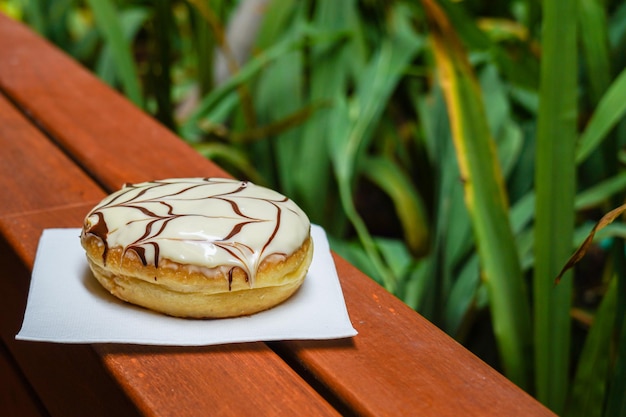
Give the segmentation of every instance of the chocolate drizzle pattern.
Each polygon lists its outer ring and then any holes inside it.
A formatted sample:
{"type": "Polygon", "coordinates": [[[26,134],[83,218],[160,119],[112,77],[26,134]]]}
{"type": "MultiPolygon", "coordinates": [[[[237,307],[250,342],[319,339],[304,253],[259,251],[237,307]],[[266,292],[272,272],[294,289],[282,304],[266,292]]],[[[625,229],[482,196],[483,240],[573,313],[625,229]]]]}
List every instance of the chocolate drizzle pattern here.
{"type": "Polygon", "coordinates": [[[220,178],[184,178],[125,185],[121,190],[108,196],[89,213],[85,220],[84,234],[96,236],[104,245],[102,257],[105,264],[108,252],[113,247],[122,248],[125,255],[129,252],[136,254],[143,264],[158,267],[163,258],[184,265],[197,265],[208,268],[229,265],[229,290],[231,285],[234,268],[239,267],[246,273],[249,284],[253,286],[256,272],[262,261],[269,255],[288,256],[302,244],[308,235],[310,226],[308,218],[294,202],[276,192],[252,183],[220,178]]]}

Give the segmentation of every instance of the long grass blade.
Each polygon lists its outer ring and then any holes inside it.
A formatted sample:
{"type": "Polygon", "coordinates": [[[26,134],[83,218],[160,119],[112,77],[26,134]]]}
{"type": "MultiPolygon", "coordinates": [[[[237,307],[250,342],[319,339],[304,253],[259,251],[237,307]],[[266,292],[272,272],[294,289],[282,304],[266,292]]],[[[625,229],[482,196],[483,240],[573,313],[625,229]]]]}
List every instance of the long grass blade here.
{"type": "Polygon", "coordinates": [[[570,312],[572,285],[570,280],[554,288],[553,280],[570,254],[574,223],[574,206],[575,178],[574,149],[576,137],[577,107],[577,97],[576,0],[556,0],[543,3],[544,13],[540,95],[540,103],[538,119],[535,182],[536,195],[535,242],[534,246],[535,266],[533,286],[534,296],[535,362],[537,398],[558,414],[562,412],[568,390],[570,358],[570,312]]]}
{"type": "Polygon", "coordinates": [[[438,214],[433,219],[435,223],[432,227],[432,247],[427,264],[427,280],[423,285],[422,298],[419,303],[419,312],[433,322],[451,333],[455,332],[454,320],[448,318],[450,307],[457,313],[458,309],[448,305],[452,300],[452,292],[461,278],[457,273],[459,267],[474,247],[475,242],[472,232],[471,220],[464,202],[463,185],[459,180],[460,173],[452,139],[446,103],[439,85],[435,85],[431,94],[427,98],[417,95],[416,106],[423,124],[424,136],[424,145],[427,150],[435,172],[433,180],[436,192],[433,212],[438,214]]]}
{"type": "Polygon", "coordinates": [[[193,46],[195,50],[193,54],[197,64],[197,80],[199,91],[201,96],[205,96],[213,88],[214,80],[214,55],[217,44],[213,35],[209,24],[196,7],[189,6],[189,14],[191,29],[187,36],[190,36],[193,42],[193,46]]]}
{"type": "Polygon", "coordinates": [[[609,287],[603,298],[602,302],[594,317],[592,326],[587,336],[579,361],[572,387],[571,394],[566,413],[566,417],[601,417],[604,404],[605,393],[607,389],[607,383],[610,371],[611,342],[614,324],[617,286],[617,279],[612,279],[609,287]]]}
{"type": "Polygon", "coordinates": [[[383,190],[392,200],[398,217],[402,225],[406,242],[411,251],[418,256],[422,256],[427,252],[429,241],[429,229],[427,223],[427,216],[424,202],[406,174],[400,169],[399,165],[390,159],[381,156],[364,158],[362,166],[362,171],[367,178],[383,190]]]}
{"type": "Polygon", "coordinates": [[[385,265],[363,220],[356,210],[353,199],[353,187],[358,171],[358,167],[372,138],[377,123],[383,112],[389,97],[395,88],[403,70],[420,48],[422,44],[414,34],[408,23],[408,16],[403,8],[396,8],[394,14],[395,24],[389,37],[384,41],[359,78],[356,95],[349,105],[343,97],[339,96],[333,120],[329,145],[334,169],[338,184],[341,202],[345,212],[353,225],[366,251],[373,261],[386,288],[393,293],[397,284],[395,277],[385,265]]]}
{"type": "MultiPolygon", "coordinates": [[[[623,394],[626,392],[626,321],[622,317],[620,326],[617,327],[618,333],[618,346],[617,359],[615,364],[611,381],[611,385],[607,401],[606,409],[604,415],[605,417],[620,416],[626,415],[626,395],[623,394]]],[[[618,295],[619,299],[618,303],[623,305],[624,301],[623,291],[625,290],[624,286],[618,284],[618,294],[621,290],[623,295],[618,295]]],[[[618,309],[617,315],[619,319],[620,310],[618,309]]],[[[620,325],[620,319],[615,321],[620,325]]]]}
{"type": "Polygon", "coordinates": [[[204,114],[202,118],[197,121],[197,125],[185,124],[180,128],[179,133],[184,139],[190,142],[199,142],[205,140],[205,138],[218,137],[222,138],[222,140],[227,141],[229,132],[225,125],[235,111],[239,103],[239,95],[236,91],[232,91],[224,96],[204,114]],[[200,131],[204,136],[199,136],[200,131]]]}
{"type": "Polygon", "coordinates": [[[576,210],[581,210],[593,208],[605,203],[615,196],[617,196],[626,190],[626,172],[623,172],[615,176],[602,181],[591,187],[581,192],[576,197],[575,204],[576,210]]]}
{"type": "Polygon", "coordinates": [[[95,20],[104,37],[111,48],[117,71],[126,95],[132,102],[141,107],[143,102],[142,94],[137,69],[134,60],[131,45],[133,44],[126,41],[119,21],[114,3],[109,0],[87,0],[90,7],[93,12],[95,20]]]}
{"type": "MultiPolygon", "coordinates": [[[[118,15],[120,26],[123,32],[125,40],[130,44],[147,20],[149,13],[148,9],[138,8],[133,8],[121,11],[118,15]]],[[[111,85],[115,85],[119,78],[116,69],[116,62],[113,57],[112,44],[105,43],[95,65],[95,71],[99,78],[111,85]]]]}
{"type": "MultiPolygon", "coordinates": [[[[210,2],[198,0],[187,0],[190,4],[194,6],[199,13],[206,21],[210,27],[219,49],[220,57],[223,57],[227,74],[232,76],[239,71],[240,65],[230,44],[223,23],[215,9],[217,5],[210,4],[210,2]]],[[[256,126],[256,115],[250,92],[247,85],[243,84],[238,87],[241,106],[246,123],[250,127],[256,126]]]]}
{"type": "MultiPolygon", "coordinates": [[[[339,33],[351,33],[351,39],[341,39],[333,44],[317,42],[312,45],[310,54],[313,64],[310,69],[309,99],[315,101],[330,101],[337,93],[346,91],[349,74],[349,60],[364,61],[364,57],[360,57],[355,53],[354,38],[358,36],[355,2],[348,0],[338,2],[330,0],[316,2],[313,24],[317,30],[339,33]]],[[[293,180],[297,195],[313,221],[322,222],[327,220],[329,211],[336,218],[334,207],[328,207],[334,202],[327,197],[331,183],[331,167],[327,144],[328,126],[332,117],[332,109],[328,108],[315,113],[304,128],[300,151],[297,160],[299,167],[294,173],[293,180]],[[314,186],[310,179],[315,179],[314,186]]]]}
{"type": "Polygon", "coordinates": [[[576,156],[576,163],[582,163],[601,143],[622,118],[626,116],[626,89],[626,70],[625,68],[613,82],[601,99],[590,120],[580,138],[576,156]]]}
{"type": "MultiPolygon", "coordinates": [[[[304,66],[304,54],[302,50],[293,50],[280,57],[268,65],[266,71],[261,72],[255,94],[255,104],[257,109],[258,121],[265,124],[272,124],[279,120],[286,118],[300,110],[304,104],[303,72],[304,66]],[[288,96],[288,100],[283,99],[288,96]]],[[[273,168],[276,172],[277,187],[290,197],[296,199],[293,183],[294,172],[300,169],[296,156],[302,143],[301,127],[299,126],[294,129],[290,129],[270,138],[271,142],[273,159],[273,168]]],[[[294,26],[302,24],[304,17],[300,13],[294,17],[294,26]]],[[[283,34],[284,38],[299,35],[293,29],[283,34]]]]}
{"type": "Polygon", "coordinates": [[[174,114],[171,94],[172,92],[172,81],[171,68],[172,54],[171,35],[174,31],[174,22],[172,16],[172,7],[171,0],[160,0],[155,2],[153,29],[154,34],[153,39],[153,44],[150,53],[150,78],[153,84],[153,90],[157,105],[156,116],[159,121],[172,130],[175,130],[174,114]]]}
{"type": "Polygon", "coordinates": [[[444,322],[446,332],[452,335],[457,339],[462,341],[469,331],[464,328],[463,324],[471,314],[475,304],[476,304],[477,292],[480,286],[480,266],[479,257],[474,254],[466,263],[458,274],[458,278],[450,290],[447,302],[445,308],[444,322]]]}
{"type": "Polygon", "coordinates": [[[344,212],[354,228],[372,267],[371,277],[379,281],[392,293],[396,287],[396,280],[391,271],[385,264],[376,246],[374,239],[370,234],[365,223],[359,214],[353,201],[352,182],[355,174],[354,169],[355,149],[350,146],[353,128],[349,114],[349,105],[343,97],[339,96],[336,100],[333,120],[330,126],[333,133],[330,139],[329,148],[331,153],[333,165],[339,188],[339,197],[344,212]]]}
{"type": "Polygon", "coordinates": [[[611,78],[611,70],[609,44],[605,8],[604,2],[599,0],[578,0],[578,18],[580,27],[579,36],[581,40],[582,54],[584,56],[587,69],[587,78],[589,83],[590,99],[591,105],[596,105],[610,84],[611,78]]]}
{"type": "Polygon", "coordinates": [[[306,42],[303,34],[295,38],[288,38],[278,43],[271,48],[259,54],[254,58],[249,61],[234,75],[225,82],[205,96],[202,99],[194,111],[188,118],[180,128],[189,135],[193,135],[194,130],[197,134],[197,124],[218,105],[227,96],[241,85],[249,81],[261,71],[270,63],[284,55],[303,46],[306,42]]]}
{"type": "MultiPolygon", "coordinates": [[[[611,62],[612,54],[609,48],[609,28],[607,20],[607,6],[603,0],[579,0],[578,4],[579,38],[581,49],[581,55],[584,59],[581,73],[584,77],[586,89],[581,91],[587,93],[581,102],[583,113],[596,107],[610,84],[613,76],[611,62]]],[[[612,131],[605,136],[603,145],[590,155],[580,169],[582,184],[592,184],[609,175],[614,175],[619,168],[615,156],[619,148],[616,134],[612,131]]]]}
{"type": "Polygon", "coordinates": [[[465,190],[465,197],[479,249],[480,260],[489,294],[491,313],[500,356],[506,375],[514,382],[525,389],[529,386],[529,351],[531,339],[530,314],[525,287],[510,224],[508,218],[508,210],[502,176],[495,152],[477,83],[462,46],[445,15],[436,3],[429,0],[422,0],[431,24],[431,33],[435,55],[448,108],[455,146],[465,190]]]}
{"type": "Polygon", "coordinates": [[[215,161],[230,169],[239,173],[257,184],[263,184],[263,178],[249,160],[244,152],[233,147],[220,143],[213,142],[211,143],[200,143],[192,145],[200,154],[207,158],[215,161]]]}

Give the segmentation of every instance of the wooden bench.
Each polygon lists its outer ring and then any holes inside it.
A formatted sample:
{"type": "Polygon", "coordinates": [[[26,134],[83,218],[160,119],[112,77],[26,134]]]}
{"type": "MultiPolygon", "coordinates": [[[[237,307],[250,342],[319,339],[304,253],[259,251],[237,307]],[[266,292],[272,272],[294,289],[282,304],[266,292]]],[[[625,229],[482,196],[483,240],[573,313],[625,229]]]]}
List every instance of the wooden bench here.
{"type": "Polygon", "coordinates": [[[121,416],[125,415],[168,416],[371,415],[470,416],[474,415],[545,416],[554,414],[341,258],[334,256],[352,323],[359,333],[355,338],[326,341],[290,341],[189,348],[107,344],[69,345],[15,341],[15,335],[21,326],[37,244],[43,228],[79,226],[87,210],[122,183],[180,176],[227,176],[223,170],[200,156],[186,144],[28,28],[0,15],[0,316],[0,377],[5,391],[0,395],[0,415],[41,416],[121,416]]]}

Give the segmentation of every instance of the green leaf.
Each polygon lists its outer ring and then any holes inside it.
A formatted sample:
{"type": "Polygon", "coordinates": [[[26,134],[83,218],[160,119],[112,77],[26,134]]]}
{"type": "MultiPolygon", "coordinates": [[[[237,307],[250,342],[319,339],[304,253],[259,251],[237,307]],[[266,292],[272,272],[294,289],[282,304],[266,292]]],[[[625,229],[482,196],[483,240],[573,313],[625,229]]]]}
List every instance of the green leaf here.
{"type": "MultiPolygon", "coordinates": [[[[621,328],[617,327],[618,339],[618,346],[617,359],[614,367],[609,394],[607,400],[606,409],[604,415],[607,417],[618,416],[622,416],[626,415],[626,397],[623,392],[626,392],[626,321],[622,317],[621,322],[621,328]]],[[[620,326],[620,321],[619,317],[620,311],[619,304],[621,304],[623,313],[624,301],[624,296],[618,294],[618,311],[616,323],[620,326]]],[[[624,285],[618,284],[618,292],[621,290],[623,294],[624,285]]]]}
{"type": "MultiPolygon", "coordinates": [[[[119,12],[119,23],[123,32],[124,38],[127,43],[132,44],[133,40],[141,28],[148,18],[148,10],[143,8],[133,8],[119,12]]],[[[99,56],[95,67],[95,71],[99,78],[106,82],[107,84],[114,85],[119,78],[119,75],[116,70],[116,62],[113,56],[113,45],[106,42],[99,56]]]]}
{"type": "Polygon", "coordinates": [[[576,197],[575,206],[577,210],[583,210],[595,207],[606,202],[615,195],[626,190],[626,172],[623,172],[615,176],[607,179],[579,193],[576,197]]]}
{"type": "Polygon", "coordinates": [[[462,332],[462,325],[468,314],[472,309],[473,305],[476,301],[477,293],[481,282],[480,277],[480,268],[479,257],[474,254],[465,264],[458,274],[458,277],[451,289],[445,307],[445,331],[455,337],[464,336],[459,332],[462,332]]]}
{"type": "Polygon", "coordinates": [[[417,311],[422,310],[422,304],[427,293],[426,289],[433,277],[428,273],[431,269],[429,264],[432,258],[424,258],[413,266],[408,273],[400,294],[399,295],[404,302],[410,307],[417,311]]]}
{"type": "MultiPolygon", "coordinates": [[[[364,59],[355,53],[359,28],[355,2],[351,0],[338,2],[331,0],[316,1],[312,23],[318,31],[325,31],[329,33],[347,33],[349,37],[341,38],[334,42],[316,42],[312,44],[309,58],[313,63],[310,68],[309,97],[311,101],[332,101],[336,94],[346,94],[350,75],[349,61],[354,60],[362,66],[364,59]]],[[[297,196],[312,220],[318,222],[327,221],[330,213],[330,217],[337,217],[333,199],[327,199],[332,181],[332,172],[327,139],[329,125],[333,116],[331,107],[315,113],[303,129],[300,150],[293,160],[298,166],[292,178],[297,196]]]]}
{"type": "Polygon", "coordinates": [[[364,249],[360,242],[348,241],[350,240],[336,238],[329,234],[328,237],[330,243],[331,249],[371,278],[375,278],[377,275],[377,269],[368,254],[364,249]]]}
{"type": "Polygon", "coordinates": [[[244,152],[235,148],[235,147],[219,143],[197,143],[199,144],[191,144],[200,154],[207,158],[215,161],[239,172],[256,184],[264,184],[263,178],[259,174],[255,168],[250,162],[244,152]]]}
{"type": "Polygon", "coordinates": [[[258,49],[263,50],[267,49],[274,45],[280,40],[284,33],[289,27],[294,19],[296,14],[301,13],[303,5],[299,2],[295,0],[272,0],[267,2],[264,12],[264,18],[262,19],[255,44],[258,49]]]}
{"type": "Polygon", "coordinates": [[[404,277],[408,272],[412,262],[412,256],[407,247],[402,240],[398,239],[377,237],[375,239],[376,245],[381,255],[396,277],[404,277]]]}
{"type": "Polygon", "coordinates": [[[392,92],[396,86],[404,69],[422,44],[414,34],[410,26],[406,9],[399,7],[394,10],[395,24],[391,26],[392,32],[389,37],[384,39],[380,47],[359,78],[355,97],[349,103],[341,95],[337,99],[333,119],[329,131],[329,148],[339,189],[339,195],[344,211],[355,229],[365,249],[371,258],[386,288],[393,293],[397,284],[396,279],[385,265],[365,224],[357,211],[352,197],[354,184],[358,171],[358,167],[372,138],[375,128],[392,92]]]}
{"type": "Polygon", "coordinates": [[[390,159],[381,156],[364,158],[362,163],[361,170],[366,177],[384,191],[392,200],[398,217],[402,225],[404,236],[408,246],[415,255],[424,255],[428,249],[429,241],[429,231],[426,211],[421,197],[406,174],[400,169],[399,165],[390,159]]]}
{"type": "MultiPolygon", "coordinates": [[[[269,64],[260,76],[255,94],[256,101],[255,106],[258,110],[259,122],[270,124],[296,113],[303,105],[304,98],[303,83],[304,56],[301,50],[294,50],[283,55],[269,64]],[[290,97],[286,101],[285,97],[290,97]]],[[[296,157],[302,144],[301,128],[287,130],[272,138],[273,156],[273,162],[279,181],[279,188],[287,195],[294,199],[293,173],[297,171],[299,167],[298,161],[296,157]]],[[[282,35],[288,37],[293,36],[295,40],[298,35],[287,32],[282,35]]]]}
{"type": "Polygon", "coordinates": [[[582,55],[584,56],[587,69],[587,77],[589,84],[591,103],[593,105],[597,104],[610,83],[612,74],[610,62],[610,56],[605,7],[604,2],[599,0],[578,0],[578,19],[580,28],[579,35],[582,47],[582,55]]]}
{"type": "Polygon", "coordinates": [[[513,122],[511,118],[509,101],[504,86],[496,68],[494,65],[488,65],[480,72],[480,89],[483,99],[485,108],[490,110],[486,114],[491,134],[495,141],[499,158],[503,173],[505,177],[511,172],[520,154],[522,147],[522,135],[518,126],[513,122]]]}
{"type": "Polygon", "coordinates": [[[510,219],[513,230],[516,235],[522,231],[534,217],[536,200],[534,192],[529,192],[517,201],[510,210],[510,219]]]}
{"type": "Polygon", "coordinates": [[[37,31],[40,35],[45,36],[47,35],[47,29],[50,19],[44,18],[45,14],[44,7],[45,3],[35,0],[25,1],[25,3],[23,6],[23,12],[27,21],[32,28],[37,31]]]}
{"type": "Polygon", "coordinates": [[[425,97],[418,96],[416,106],[419,112],[419,118],[424,124],[424,140],[433,168],[433,183],[435,190],[433,214],[432,239],[432,247],[427,264],[428,270],[426,282],[421,285],[423,294],[419,304],[421,314],[446,330],[450,329],[446,310],[457,276],[457,271],[473,249],[475,243],[468,211],[464,203],[463,184],[459,179],[460,173],[450,130],[450,126],[445,101],[440,87],[435,85],[431,94],[425,97]]]}
{"type": "Polygon", "coordinates": [[[225,82],[205,96],[201,100],[193,112],[184,123],[181,128],[185,132],[197,132],[197,123],[208,114],[226,97],[242,85],[249,82],[271,63],[291,52],[300,49],[308,42],[332,42],[346,34],[334,34],[330,36],[326,33],[316,33],[307,27],[299,27],[298,32],[292,36],[286,37],[268,49],[259,53],[250,60],[225,82]]]}
{"type": "Polygon", "coordinates": [[[249,61],[234,75],[225,82],[205,96],[202,99],[193,112],[181,127],[183,131],[190,132],[194,131],[198,122],[211,112],[214,107],[218,105],[227,96],[241,85],[249,81],[253,77],[257,75],[265,66],[289,52],[301,47],[304,43],[304,37],[300,36],[295,39],[291,38],[285,40],[277,44],[271,48],[259,54],[254,58],[249,61]]]}
{"type": "Polygon", "coordinates": [[[577,132],[577,75],[576,0],[555,0],[543,3],[543,35],[541,69],[540,102],[538,118],[535,179],[536,205],[534,247],[535,267],[533,281],[534,301],[535,359],[535,381],[538,399],[555,412],[562,413],[569,384],[570,350],[570,310],[572,289],[571,280],[555,288],[553,281],[570,254],[574,225],[574,195],[576,187],[575,177],[574,148],[577,132]]]}
{"type": "Polygon", "coordinates": [[[189,33],[185,35],[192,39],[193,52],[190,51],[186,56],[191,55],[195,58],[195,62],[197,67],[197,83],[201,97],[205,95],[213,88],[214,78],[214,71],[215,61],[213,51],[217,48],[217,43],[209,24],[197,7],[189,5],[188,14],[189,12],[190,26],[189,33]]]}
{"type": "Polygon", "coordinates": [[[508,210],[502,176],[490,132],[478,85],[459,39],[439,7],[434,2],[423,0],[430,22],[434,51],[438,66],[440,79],[446,98],[455,147],[465,191],[465,197],[478,247],[483,274],[488,291],[491,313],[500,356],[506,375],[520,387],[529,387],[529,350],[531,338],[530,313],[521,269],[508,216],[508,210]]]}
{"type": "Polygon", "coordinates": [[[570,417],[601,417],[605,400],[610,371],[611,344],[615,319],[617,280],[613,278],[594,317],[592,326],[586,338],[584,346],[579,359],[575,375],[572,384],[570,399],[565,416],[570,417]]]}
{"type": "Polygon", "coordinates": [[[101,31],[106,41],[110,46],[113,58],[116,65],[116,70],[121,81],[126,96],[134,103],[141,107],[143,99],[136,66],[133,57],[132,48],[132,44],[126,41],[114,3],[110,0],[86,0],[92,10],[98,27],[101,31]]]}
{"type": "Polygon", "coordinates": [[[335,173],[339,186],[339,196],[344,211],[354,228],[374,270],[370,276],[384,285],[392,293],[396,287],[396,280],[391,271],[385,264],[365,223],[357,211],[352,196],[352,181],[354,174],[353,168],[354,149],[351,155],[346,140],[350,138],[352,127],[348,111],[348,105],[340,95],[336,101],[334,116],[330,131],[333,132],[330,143],[335,173]]]}
{"type": "Polygon", "coordinates": [[[580,138],[576,155],[576,162],[580,164],[599,146],[609,133],[626,114],[626,87],[626,69],[624,69],[614,81],[603,96],[588,123],[580,138]]]}

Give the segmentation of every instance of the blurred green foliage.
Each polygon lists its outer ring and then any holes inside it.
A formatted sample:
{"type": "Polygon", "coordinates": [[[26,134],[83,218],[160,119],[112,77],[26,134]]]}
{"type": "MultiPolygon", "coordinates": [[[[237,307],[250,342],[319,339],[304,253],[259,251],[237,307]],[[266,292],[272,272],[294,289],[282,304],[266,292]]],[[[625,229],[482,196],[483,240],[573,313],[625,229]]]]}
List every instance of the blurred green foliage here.
{"type": "Polygon", "coordinates": [[[183,0],[2,0],[0,9],[23,21],[69,53],[234,176],[278,189],[298,202],[314,222],[327,228],[332,248],[562,416],[626,416],[626,320],[626,272],[623,241],[626,225],[618,220],[599,232],[586,258],[555,287],[555,275],[602,214],[623,203],[626,192],[626,122],[626,3],[609,0],[422,1],[418,3],[401,1],[183,0]]]}

